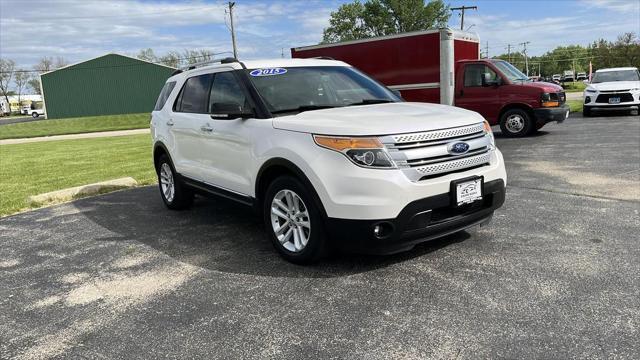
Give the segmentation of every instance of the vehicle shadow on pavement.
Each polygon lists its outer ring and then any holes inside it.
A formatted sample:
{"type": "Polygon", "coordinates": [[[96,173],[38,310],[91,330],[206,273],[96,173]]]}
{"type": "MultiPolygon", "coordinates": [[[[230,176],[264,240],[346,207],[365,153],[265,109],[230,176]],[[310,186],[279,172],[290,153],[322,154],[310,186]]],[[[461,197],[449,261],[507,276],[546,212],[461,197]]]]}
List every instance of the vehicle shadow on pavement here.
{"type": "Polygon", "coordinates": [[[467,240],[471,235],[463,232],[421,244],[409,251],[389,256],[378,256],[335,253],[322,262],[309,266],[301,266],[289,263],[279,256],[266,237],[262,223],[250,208],[219,198],[211,199],[197,197],[192,209],[181,211],[171,211],[165,208],[154,185],[76,201],[72,204],[88,219],[106,229],[111,236],[98,238],[99,241],[135,241],[143,243],[179,261],[210,270],[232,273],[277,277],[341,277],[377,269],[419,257],[455,243],[467,240]]]}

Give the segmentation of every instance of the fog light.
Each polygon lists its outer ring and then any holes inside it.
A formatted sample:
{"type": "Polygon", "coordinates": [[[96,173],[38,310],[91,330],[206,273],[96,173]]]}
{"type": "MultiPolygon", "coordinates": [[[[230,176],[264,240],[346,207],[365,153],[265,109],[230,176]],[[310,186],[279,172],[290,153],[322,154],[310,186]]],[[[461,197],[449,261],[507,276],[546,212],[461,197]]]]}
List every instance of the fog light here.
{"type": "Polygon", "coordinates": [[[586,96],[585,99],[585,103],[587,103],[591,102],[591,98],[588,96],[586,96]]]}
{"type": "Polygon", "coordinates": [[[381,237],[382,233],[382,226],[380,225],[376,225],[374,228],[374,236],[377,237],[381,237]]]}
{"type": "Polygon", "coordinates": [[[373,231],[374,237],[378,239],[383,239],[388,237],[392,234],[393,230],[393,225],[390,223],[386,222],[382,222],[375,225],[374,224],[373,231]]]}

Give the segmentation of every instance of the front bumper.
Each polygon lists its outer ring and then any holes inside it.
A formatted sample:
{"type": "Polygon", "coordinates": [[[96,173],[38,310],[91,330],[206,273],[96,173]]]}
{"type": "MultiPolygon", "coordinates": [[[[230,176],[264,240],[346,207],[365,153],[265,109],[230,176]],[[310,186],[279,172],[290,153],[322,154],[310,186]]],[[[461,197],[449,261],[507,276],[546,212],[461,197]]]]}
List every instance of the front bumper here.
{"type": "Polygon", "coordinates": [[[592,109],[597,108],[619,109],[626,108],[636,108],[640,107],[640,92],[636,91],[632,92],[607,93],[595,92],[597,93],[587,92],[584,93],[584,106],[592,109]],[[621,102],[613,103],[609,103],[609,98],[617,96],[621,102]]]}
{"type": "Polygon", "coordinates": [[[549,122],[556,122],[560,123],[564,121],[568,117],[570,110],[569,105],[565,103],[561,106],[557,107],[543,108],[539,108],[533,109],[536,121],[539,125],[543,125],[549,122]]]}
{"type": "Polygon", "coordinates": [[[407,250],[422,242],[451,234],[463,230],[472,226],[488,222],[496,209],[503,205],[505,198],[505,184],[502,178],[484,183],[483,190],[483,199],[475,203],[456,208],[452,206],[452,200],[450,192],[413,201],[404,207],[398,216],[392,219],[366,220],[327,218],[326,223],[327,231],[334,246],[344,251],[377,254],[389,254],[407,250]],[[374,229],[378,224],[383,230],[381,235],[376,236],[374,229]]]}

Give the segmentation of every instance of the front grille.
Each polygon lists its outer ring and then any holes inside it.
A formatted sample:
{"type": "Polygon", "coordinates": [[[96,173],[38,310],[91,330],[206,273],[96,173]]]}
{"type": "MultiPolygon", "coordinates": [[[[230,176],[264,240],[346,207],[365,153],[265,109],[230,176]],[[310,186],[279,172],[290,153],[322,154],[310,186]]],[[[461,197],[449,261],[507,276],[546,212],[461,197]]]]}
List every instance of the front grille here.
{"type": "Polygon", "coordinates": [[[596,102],[599,103],[609,103],[609,99],[612,98],[619,97],[621,103],[628,102],[632,102],[633,100],[633,96],[629,93],[621,93],[619,94],[601,94],[597,97],[596,102]]]}
{"type": "Polygon", "coordinates": [[[439,176],[454,172],[463,171],[488,164],[491,158],[492,145],[490,136],[484,132],[483,123],[473,125],[426,132],[394,135],[381,138],[393,159],[412,181],[439,176]],[[457,142],[465,142],[470,146],[465,154],[454,154],[449,151],[449,146],[457,142]]]}
{"type": "Polygon", "coordinates": [[[628,92],[631,90],[629,89],[624,89],[622,90],[602,90],[599,92],[604,93],[614,93],[612,94],[619,93],[623,93],[628,92]]]}

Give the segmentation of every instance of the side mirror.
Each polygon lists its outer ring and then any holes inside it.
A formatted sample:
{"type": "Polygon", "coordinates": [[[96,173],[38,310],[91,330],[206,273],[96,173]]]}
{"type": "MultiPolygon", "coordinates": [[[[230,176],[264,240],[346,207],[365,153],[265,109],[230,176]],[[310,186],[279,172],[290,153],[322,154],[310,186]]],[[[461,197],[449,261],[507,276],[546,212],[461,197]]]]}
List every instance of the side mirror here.
{"type": "Polygon", "coordinates": [[[500,84],[500,78],[498,78],[495,80],[491,80],[490,78],[490,74],[488,73],[483,73],[481,76],[482,81],[482,85],[483,87],[494,86],[499,86],[500,84]]]}
{"type": "Polygon", "coordinates": [[[398,98],[402,99],[402,96],[400,91],[395,89],[390,89],[392,93],[398,97],[398,98]]]}
{"type": "Polygon", "coordinates": [[[223,120],[229,120],[239,118],[249,118],[255,115],[252,113],[254,112],[245,110],[242,106],[236,103],[230,102],[223,102],[219,103],[212,103],[210,111],[210,116],[212,119],[223,120]]]}

